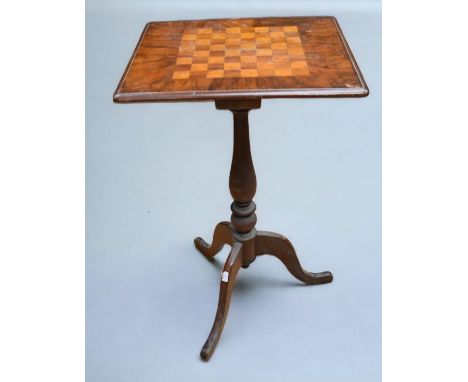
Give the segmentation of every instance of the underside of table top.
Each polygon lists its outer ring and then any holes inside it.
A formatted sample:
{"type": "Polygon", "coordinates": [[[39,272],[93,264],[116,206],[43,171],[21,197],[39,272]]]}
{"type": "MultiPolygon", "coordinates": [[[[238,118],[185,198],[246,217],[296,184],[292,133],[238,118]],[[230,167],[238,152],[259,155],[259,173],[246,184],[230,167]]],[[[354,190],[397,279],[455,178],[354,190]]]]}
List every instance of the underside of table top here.
{"type": "Polygon", "coordinates": [[[288,97],[366,97],[369,92],[366,84],[337,22],[334,17],[275,17],[267,18],[222,19],[186,21],[152,22],[147,24],[114,95],[114,102],[199,101],[206,100],[251,99],[288,97]]]}

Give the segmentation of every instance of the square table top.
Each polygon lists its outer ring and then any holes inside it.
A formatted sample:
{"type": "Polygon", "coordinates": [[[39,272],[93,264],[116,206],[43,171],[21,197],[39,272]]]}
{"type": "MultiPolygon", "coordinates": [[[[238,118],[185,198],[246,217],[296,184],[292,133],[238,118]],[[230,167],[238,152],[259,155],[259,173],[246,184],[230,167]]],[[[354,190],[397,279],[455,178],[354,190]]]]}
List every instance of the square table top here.
{"type": "Polygon", "coordinates": [[[146,25],[133,54],[114,95],[114,102],[198,101],[205,100],[252,99],[289,97],[364,97],[368,95],[367,86],[337,22],[334,17],[269,17],[263,18],[221,19],[182,21],[151,22],[146,25]]]}

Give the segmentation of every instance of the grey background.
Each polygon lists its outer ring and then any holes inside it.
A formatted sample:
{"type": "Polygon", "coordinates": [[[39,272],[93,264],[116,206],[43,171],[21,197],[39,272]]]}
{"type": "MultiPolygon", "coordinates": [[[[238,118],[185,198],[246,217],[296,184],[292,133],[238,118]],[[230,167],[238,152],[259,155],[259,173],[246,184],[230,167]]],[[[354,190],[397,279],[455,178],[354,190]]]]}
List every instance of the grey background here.
{"type": "Polygon", "coordinates": [[[154,381],[297,381],[301,380],[374,382],[380,380],[381,364],[381,29],[380,1],[255,1],[168,1],[114,2],[101,0],[87,2],[86,23],[86,352],[87,382],[154,381]],[[258,228],[282,233],[292,241],[305,268],[312,271],[332,270],[335,280],[331,285],[301,286],[274,257],[259,258],[249,269],[240,271],[223,336],[209,364],[201,361],[198,354],[210,330],[217,304],[220,273],[228,248],[218,255],[216,264],[209,263],[195,250],[192,240],[198,235],[210,240],[216,222],[229,219],[230,196],[227,183],[232,146],[232,118],[229,112],[216,111],[212,103],[192,103],[113,105],[112,94],[146,22],[154,20],[277,15],[336,15],[372,93],[364,99],[265,100],[261,109],[250,113],[251,142],[258,179],[257,203],[258,228]]]}

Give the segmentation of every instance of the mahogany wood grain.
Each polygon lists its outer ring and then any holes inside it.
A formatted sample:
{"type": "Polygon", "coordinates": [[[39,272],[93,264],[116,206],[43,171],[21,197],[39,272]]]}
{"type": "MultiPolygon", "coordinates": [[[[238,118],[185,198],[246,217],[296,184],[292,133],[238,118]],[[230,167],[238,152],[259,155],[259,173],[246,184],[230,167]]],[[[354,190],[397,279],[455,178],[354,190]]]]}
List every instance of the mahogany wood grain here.
{"type": "Polygon", "coordinates": [[[212,257],[219,253],[226,244],[228,244],[232,246],[234,241],[232,224],[229,222],[220,222],[216,227],[213,236],[212,245],[209,244],[204,240],[200,237],[194,238],[194,243],[197,249],[204,255],[208,257],[212,257]]]}
{"type": "Polygon", "coordinates": [[[242,244],[239,242],[235,242],[224,266],[221,278],[218,306],[212,329],[201,351],[200,355],[203,360],[209,360],[214,351],[219,340],[226,320],[233,288],[242,260],[242,244]]]}
{"type": "Polygon", "coordinates": [[[228,312],[231,294],[239,267],[247,268],[259,256],[267,254],[279,258],[294,277],[303,282],[310,285],[330,283],[333,279],[332,273],[328,272],[314,273],[305,271],[301,266],[293,246],[286,237],[275,233],[256,230],[256,207],[253,200],[256,190],[256,176],[250,149],[248,114],[250,110],[260,108],[261,100],[247,100],[237,101],[229,100],[227,101],[216,101],[216,109],[229,110],[233,113],[234,121],[233,154],[229,179],[229,189],[234,200],[231,206],[231,222],[222,222],[217,225],[214,232],[211,246],[199,237],[194,240],[195,246],[201,253],[210,258],[220,252],[225,243],[232,246],[232,250],[223,270],[223,275],[228,276],[221,281],[218,308],[213,326],[209,336],[201,352],[201,358],[206,361],[211,357],[220,338],[228,312]]]}
{"type": "Polygon", "coordinates": [[[139,102],[188,100],[192,101],[206,100],[287,97],[362,97],[368,95],[368,89],[335,17],[268,17],[261,18],[221,19],[185,21],[150,22],[145,27],[138,44],[114,95],[114,102],[139,102]]]}
{"type": "Polygon", "coordinates": [[[255,247],[256,256],[268,254],[277,258],[284,264],[291,274],[299,280],[309,285],[329,283],[333,281],[333,275],[327,271],[318,273],[306,272],[301,266],[293,246],[287,238],[282,235],[276,233],[264,231],[258,231],[256,236],[255,247]]]}

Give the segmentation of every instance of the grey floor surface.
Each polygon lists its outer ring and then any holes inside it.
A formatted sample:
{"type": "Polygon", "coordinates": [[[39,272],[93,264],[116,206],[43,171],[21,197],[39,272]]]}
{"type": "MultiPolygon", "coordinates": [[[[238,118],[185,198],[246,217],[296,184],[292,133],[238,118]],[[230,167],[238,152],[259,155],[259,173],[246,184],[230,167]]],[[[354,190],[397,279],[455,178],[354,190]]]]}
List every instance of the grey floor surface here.
{"type": "Polygon", "coordinates": [[[88,382],[209,381],[266,381],[377,382],[381,376],[381,101],[380,8],[317,10],[311,5],[302,9],[276,8],[269,12],[258,7],[249,10],[245,7],[230,10],[148,6],[136,7],[87,4],[86,194],[86,357],[88,382]],[[257,203],[258,229],[275,231],[286,235],[294,245],[306,270],[334,272],[334,283],[321,286],[302,286],[272,257],[259,258],[249,269],[240,271],[223,337],[209,364],[200,361],[198,354],[209,332],[216,309],[221,268],[229,249],[225,248],[212,265],[194,249],[192,238],[200,235],[210,240],[215,223],[229,218],[230,195],[227,184],[231,156],[232,118],[229,112],[216,111],[212,103],[188,103],[117,105],[112,103],[113,92],[142,29],[149,20],[266,15],[336,15],[372,92],[367,99],[265,100],[261,109],[250,114],[251,142],[258,179],[257,203]]]}

